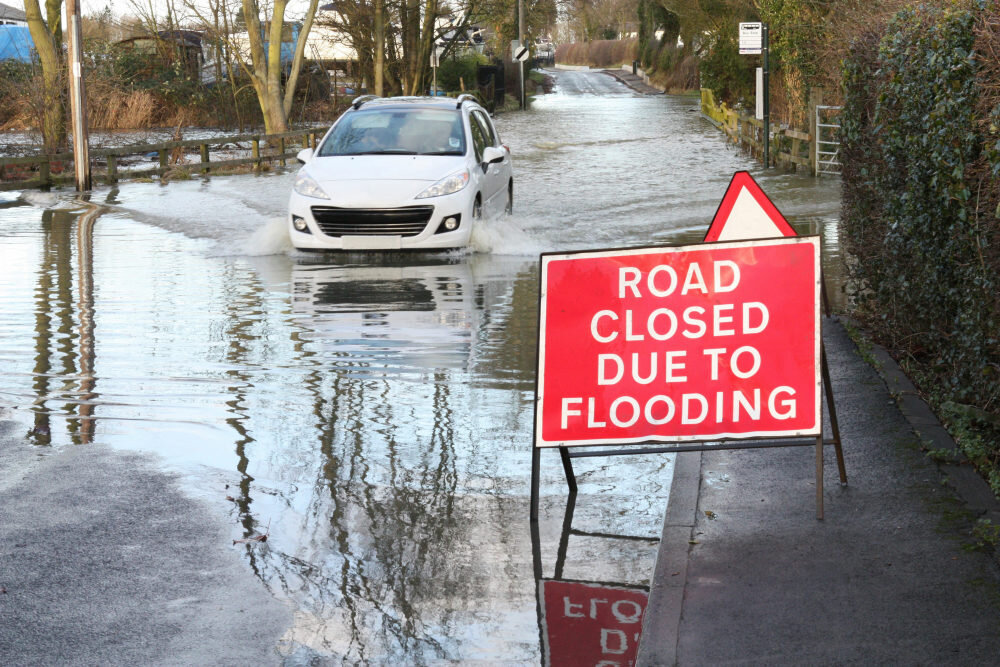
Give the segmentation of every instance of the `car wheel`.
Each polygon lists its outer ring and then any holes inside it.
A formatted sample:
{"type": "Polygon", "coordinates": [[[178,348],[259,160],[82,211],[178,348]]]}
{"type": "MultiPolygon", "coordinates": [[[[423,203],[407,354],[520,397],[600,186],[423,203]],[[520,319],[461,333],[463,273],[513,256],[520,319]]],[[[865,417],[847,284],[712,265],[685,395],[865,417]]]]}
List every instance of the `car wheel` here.
{"type": "Polygon", "coordinates": [[[481,200],[479,196],[477,196],[474,202],[472,213],[472,217],[474,221],[478,221],[482,220],[482,204],[481,200]]]}
{"type": "Polygon", "coordinates": [[[508,186],[508,196],[507,203],[505,209],[505,214],[509,216],[513,214],[513,182],[511,181],[508,186]]]}

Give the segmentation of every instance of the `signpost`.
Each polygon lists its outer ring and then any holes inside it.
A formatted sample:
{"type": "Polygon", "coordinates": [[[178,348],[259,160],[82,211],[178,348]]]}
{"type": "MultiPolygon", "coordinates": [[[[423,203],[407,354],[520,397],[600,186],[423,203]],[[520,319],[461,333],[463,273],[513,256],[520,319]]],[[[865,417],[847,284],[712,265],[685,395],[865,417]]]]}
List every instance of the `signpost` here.
{"type": "Polygon", "coordinates": [[[759,111],[758,115],[763,119],[763,150],[765,167],[769,167],[769,45],[769,33],[767,24],[759,22],[740,22],[739,27],[739,54],[744,55],[762,55],[762,67],[759,75],[761,82],[757,89],[758,97],[763,96],[763,103],[758,102],[759,111]]]}
{"type": "Polygon", "coordinates": [[[540,450],[558,448],[571,494],[577,490],[571,459],[579,457],[746,448],[816,445],[816,518],[823,518],[823,445],[834,444],[841,482],[846,485],[846,473],[820,325],[822,285],[819,236],[799,237],[747,172],[736,172],[702,245],[615,249],[541,255],[538,359],[532,476],[531,520],[537,521],[540,450]],[[834,437],[823,440],[823,396],[824,388],[834,437]],[[596,445],[624,445],[623,449],[569,450],[596,445]]]}
{"type": "Polygon", "coordinates": [[[727,438],[813,436],[821,432],[821,383],[819,359],[819,237],[794,237],[763,241],[743,241],[705,245],[543,255],[536,447],[717,440],[727,438]]]}
{"type": "Polygon", "coordinates": [[[741,22],[739,25],[739,53],[742,55],[756,55],[761,54],[762,47],[763,25],[761,22],[741,22]]]}

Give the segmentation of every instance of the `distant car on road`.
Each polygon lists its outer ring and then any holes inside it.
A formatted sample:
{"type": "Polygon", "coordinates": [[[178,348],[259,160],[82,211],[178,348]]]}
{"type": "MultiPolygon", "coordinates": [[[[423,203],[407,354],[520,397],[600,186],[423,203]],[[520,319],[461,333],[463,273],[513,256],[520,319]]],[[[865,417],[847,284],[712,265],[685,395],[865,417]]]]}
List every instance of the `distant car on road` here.
{"type": "Polygon", "coordinates": [[[288,223],[292,245],[298,250],[371,250],[460,248],[468,245],[474,223],[512,210],[513,196],[512,161],[489,116],[470,94],[455,99],[423,97],[378,98],[373,96],[359,97],[322,138],[315,151],[306,148],[297,155],[303,164],[290,195],[288,223]]]}

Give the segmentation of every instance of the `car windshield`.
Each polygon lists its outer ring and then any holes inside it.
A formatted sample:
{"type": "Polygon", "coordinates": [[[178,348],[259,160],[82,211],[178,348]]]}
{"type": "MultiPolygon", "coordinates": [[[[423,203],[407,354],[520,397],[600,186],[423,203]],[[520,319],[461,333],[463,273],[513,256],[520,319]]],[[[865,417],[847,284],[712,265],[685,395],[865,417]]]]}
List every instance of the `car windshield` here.
{"type": "Polygon", "coordinates": [[[343,117],[317,151],[318,156],[363,155],[374,154],[437,155],[462,155],[466,152],[461,111],[446,109],[397,109],[362,110],[349,113],[343,117]]]}

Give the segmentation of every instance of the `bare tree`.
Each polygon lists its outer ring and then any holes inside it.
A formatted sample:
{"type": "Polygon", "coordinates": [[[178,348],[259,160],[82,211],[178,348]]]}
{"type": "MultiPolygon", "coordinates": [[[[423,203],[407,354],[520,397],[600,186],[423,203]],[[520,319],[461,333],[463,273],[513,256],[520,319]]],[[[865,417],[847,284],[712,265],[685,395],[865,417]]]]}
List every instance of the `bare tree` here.
{"type": "Polygon", "coordinates": [[[246,26],[250,51],[250,63],[241,60],[241,64],[248,75],[256,93],[265,122],[265,130],[268,134],[288,131],[287,120],[291,110],[295,88],[304,57],[305,45],[318,8],[318,0],[310,0],[297,37],[294,54],[288,72],[286,81],[282,82],[283,66],[281,55],[282,39],[288,0],[274,0],[270,17],[263,25],[260,19],[265,15],[258,0],[242,0],[243,15],[246,26]],[[268,27],[266,44],[264,26],[268,27]]]}
{"type": "Polygon", "coordinates": [[[42,136],[44,148],[47,153],[56,153],[66,145],[65,110],[63,96],[65,86],[64,75],[64,63],[62,55],[61,10],[62,0],[46,0],[47,18],[43,18],[38,0],[24,0],[25,12],[29,30],[37,52],[42,71],[43,87],[42,136]]]}

